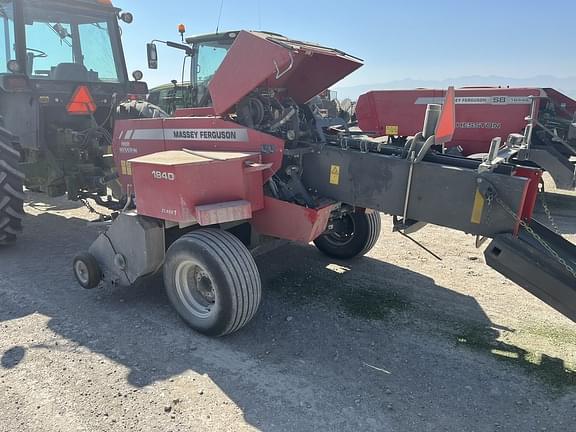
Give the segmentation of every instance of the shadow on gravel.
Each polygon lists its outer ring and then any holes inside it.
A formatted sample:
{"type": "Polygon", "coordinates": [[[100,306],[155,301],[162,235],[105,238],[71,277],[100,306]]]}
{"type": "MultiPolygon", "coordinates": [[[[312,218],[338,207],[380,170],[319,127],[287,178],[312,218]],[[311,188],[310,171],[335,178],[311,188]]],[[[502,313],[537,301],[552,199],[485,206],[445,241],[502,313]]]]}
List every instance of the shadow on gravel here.
{"type": "MultiPolygon", "coordinates": [[[[307,272],[291,268],[273,279],[269,289],[276,291],[285,299],[297,305],[311,301],[320,302],[332,301],[349,316],[370,321],[385,321],[394,326],[401,322],[422,333],[446,338],[460,347],[471,349],[518,368],[527,374],[539,380],[555,393],[576,387],[576,371],[567,367],[563,360],[546,355],[530,352],[501,340],[503,335],[514,333],[514,329],[504,328],[491,323],[473,297],[463,295],[437,285],[430,279],[420,274],[379,261],[364,258],[350,263],[329,264],[325,270],[311,269],[307,272]]],[[[561,343],[574,341],[574,334],[564,335],[556,331],[539,335],[561,343]]]]}
{"type": "MultiPolygon", "coordinates": [[[[576,385],[574,371],[568,370],[561,360],[533,354],[499,340],[500,334],[473,298],[436,285],[432,279],[406,269],[369,258],[337,263],[324,257],[312,246],[290,245],[258,259],[265,291],[263,304],[256,318],[239,333],[220,339],[209,339],[194,333],[179,320],[169,305],[158,279],[138,287],[84,291],[77,286],[69,269],[72,257],[96,236],[96,229],[86,229],[85,221],[45,214],[27,219],[27,233],[13,249],[0,251],[3,277],[0,281],[0,323],[34,313],[47,316],[49,329],[71,342],[105,356],[128,369],[127,382],[138,388],[191,371],[209,376],[243,411],[247,421],[257,427],[269,430],[287,420],[309,414],[311,408],[339,417],[341,409],[352,409],[352,419],[388,419],[393,393],[394,403],[414,412],[453,412],[483,421],[485,414],[474,406],[498,407],[518,395],[509,381],[498,382],[498,374],[516,374],[506,368],[495,373],[496,359],[536,379],[536,392],[558,391],[576,385]],[[467,395],[455,401],[455,391],[467,395]],[[498,392],[484,398],[494,387],[498,392]],[[263,390],[251,390],[255,385],[263,390]]],[[[50,349],[56,352],[61,348],[21,344],[14,347],[4,347],[0,364],[7,371],[26,361],[27,349],[50,349]]],[[[397,421],[415,422],[412,415],[397,421]]]]}
{"type": "Polygon", "coordinates": [[[535,377],[557,392],[576,387],[576,371],[566,367],[563,360],[543,354],[539,355],[516,346],[498,340],[501,334],[497,329],[470,324],[461,326],[455,335],[458,344],[482,353],[489,353],[496,359],[511,366],[519,367],[527,374],[535,377]]]}

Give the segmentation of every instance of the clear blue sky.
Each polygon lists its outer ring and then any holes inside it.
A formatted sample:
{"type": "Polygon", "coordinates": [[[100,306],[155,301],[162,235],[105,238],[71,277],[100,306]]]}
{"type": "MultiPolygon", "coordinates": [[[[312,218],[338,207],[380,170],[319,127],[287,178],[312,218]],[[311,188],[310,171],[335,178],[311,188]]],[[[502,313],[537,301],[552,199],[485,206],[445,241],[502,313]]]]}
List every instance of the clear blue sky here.
{"type": "MultiPolygon", "coordinates": [[[[354,0],[345,2],[322,0],[292,0],[279,2],[270,0],[224,0],[220,30],[263,29],[341,49],[365,60],[365,66],[341,83],[348,86],[384,82],[407,78],[434,80],[469,75],[496,75],[519,78],[545,74],[563,77],[576,75],[576,2],[569,0],[549,0],[545,2],[533,0],[486,0],[480,1],[458,0],[416,1],[354,0]]],[[[154,85],[180,78],[181,53],[165,47],[159,47],[160,68],[157,72],[147,70],[145,43],[153,38],[178,41],[177,24],[185,23],[189,35],[211,33],[216,29],[220,0],[203,1],[187,0],[114,0],[115,5],[134,14],[134,24],[124,26],[124,42],[129,69],[141,68],[149,84],[154,85]]]]}

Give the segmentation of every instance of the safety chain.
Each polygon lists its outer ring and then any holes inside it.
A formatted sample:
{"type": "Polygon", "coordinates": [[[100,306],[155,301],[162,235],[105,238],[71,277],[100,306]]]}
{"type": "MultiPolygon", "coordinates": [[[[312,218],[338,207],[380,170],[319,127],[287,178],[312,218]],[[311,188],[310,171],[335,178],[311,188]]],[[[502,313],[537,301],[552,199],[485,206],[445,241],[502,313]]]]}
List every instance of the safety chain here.
{"type": "Polygon", "coordinates": [[[556,233],[556,234],[561,235],[561,234],[560,230],[553,217],[550,209],[548,205],[547,201],[545,197],[545,193],[544,184],[542,180],[540,183],[540,190],[538,195],[542,206],[545,213],[549,221],[552,228],[556,233]]]}
{"type": "Polygon", "coordinates": [[[486,213],[485,220],[486,225],[490,225],[492,217],[492,206],[495,195],[496,195],[492,188],[490,188],[487,193],[485,198],[486,202],[487,209],[486,213]]]}
{"type": "Polygon", "coordinates": [[[105,214],[98,211],[91,205],[87,199],[82,198],[80,200],[88,210],[91,213],[98,214],[96,215],[100,216],[101,220],[106,220],[110,218],[110,216],[105,214]]]}
{"type": "Polygon", "coordinates": [[[519,223],[521,227],[527,231],[552,257],[566,269],[566,271],[572,275],[572,277],[576,279],[576,270],[561,257],[540,235],[536,233],[530,225],[520,217],[493,191],[491,193],[495,201],[511,216],[519,223]]]}

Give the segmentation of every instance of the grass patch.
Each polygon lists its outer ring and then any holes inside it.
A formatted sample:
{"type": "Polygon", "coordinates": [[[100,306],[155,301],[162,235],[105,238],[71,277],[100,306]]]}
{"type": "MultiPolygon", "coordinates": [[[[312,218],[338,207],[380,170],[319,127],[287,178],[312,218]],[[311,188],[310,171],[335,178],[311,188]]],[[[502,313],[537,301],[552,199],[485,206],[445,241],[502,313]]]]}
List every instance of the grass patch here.
{"type": "Polygon", "coordinates": [[[342,283],[342,275],[333,272],[327,273],[315,273],[303,271],[293,271],[289,270],[280,274],[275,278],[269,282],[267,286],[272,292],[276,292],[286,300],[294,304],[301,304],[320,299],[326,296],[330,297],[339,287],[342,283]]]}
{"type": "Polygon", "coordinates": [[[555,344],[569,344],[576,345],[576,333],[574,330],[563,327],[537,326],[533,326],[522,330],[521,332],[531,335],[544,338],[549,341],[555,344]]]}
{"type": "Polygon", "coordinates": [[[269,284],[270,290],[279,294],[286,300],[296,305],[316,301],[330,301],[337,302],[347,315],[358,318],[374,320],[382,320],[387,318],[391,311],[400,311],[409,309],[410,303],[407,297],[391,290],[389,286],[376,285],[365,280],[360,284],[355,280],[349,278],[347,274],[334,271],[306,272],[287,271],[274,278],[269,284]]]}
{"type": "Polygon", "coordinates": [[[373,320],[382,320],[388,317],[392,311],[403,311],[410,308],[410,304],[406,297],[394,292],[388,291],[379,291],[379,292],[363,290],[348,290],[341,294],[339,299],[342,308],[350,315],[356,317],[373,320]]]}

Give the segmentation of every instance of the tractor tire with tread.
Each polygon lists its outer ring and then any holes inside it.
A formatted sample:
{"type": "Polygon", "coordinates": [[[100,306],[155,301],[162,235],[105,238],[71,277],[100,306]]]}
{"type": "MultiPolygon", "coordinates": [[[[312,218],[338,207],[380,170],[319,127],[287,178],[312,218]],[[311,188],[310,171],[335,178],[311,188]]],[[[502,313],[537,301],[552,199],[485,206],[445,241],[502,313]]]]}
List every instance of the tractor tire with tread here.
{"type": "Polygon", "coordinates": [[[116,111],[116,118],[119,120],[133,119],[150,118],[164,118],[169,117],[169,114],[164,111],[159,107],[147,101],[139,100],[135,100],[133,101],[126,101],[119,104],[116,111]]]}
{"type": "Polygon", "coordinates": [[[346,215],[344,218],[348,218],[344,225],[347,229],[343,232],[332,232],[324,234],[317,238],[314,242],[317,248],[323,253],[331,258],[342,259],[349,259],[364,255],[370,251],[376,244],[380,235],[381,227],[381,222],[380,213],[376,211],[369,211],[367,212],[357,212],[346,215]]]}
{"type": "Polygon", "coordinates": [[[182,319],[191,327],[201,333],[211,336],[221,336],[235,332],[247,324],[255,315],[261,300],[261,281],[255,261],[250,253],[240,240],[230,233],[216,229],[199,229],[183,236],[174,242],[167,251],[164,267],[164,283],[168,298],[182,319]]]}
{"type": "Polygon", "coordinates": [[[0,246],[13,243],[16,239],[17,234],[22,231],[22,220],[24,216],[24,212],[23,205],[25,197],[23,189],[23,184],[25,177],[24,173],[19,169],[20,152],[15,148],[14,143],[18,140],[6,130],[0,128],[0,246]]]}

